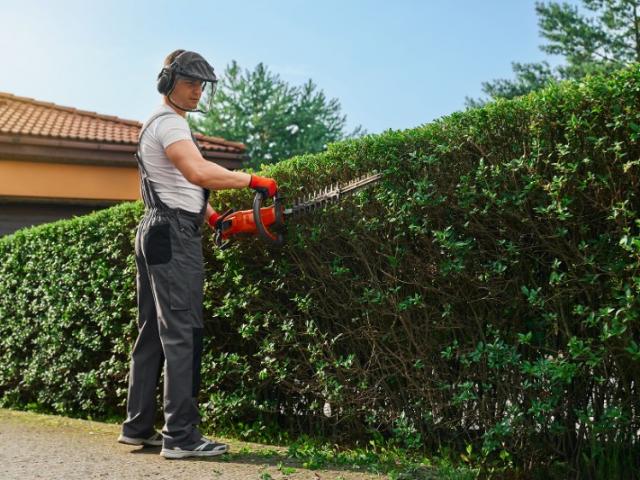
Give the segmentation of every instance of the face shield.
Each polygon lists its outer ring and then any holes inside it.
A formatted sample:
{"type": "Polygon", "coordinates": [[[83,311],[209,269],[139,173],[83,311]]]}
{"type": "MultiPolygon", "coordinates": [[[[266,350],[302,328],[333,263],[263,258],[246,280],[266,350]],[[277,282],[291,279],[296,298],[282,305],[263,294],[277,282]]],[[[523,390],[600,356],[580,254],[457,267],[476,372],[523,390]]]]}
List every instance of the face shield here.
{"type": "Polygon", "coordinates": [[[179,55],[176,59],[172,68],[175,74],[175,83],[173,88],[167,96],[172,105],[184,111],[206,114],[212,109],[213,101],[217,86],[217,78],[212,67],[203,57],[196,53],[187,51],[179,55]],[[187,102],[192,102],[196,99],[198,94],[200,94],[199,101],[195,107],[192,105],[176,105],[176,100],[172,94],[176,89],[179,82],[181,84],[179,88],[185,99],[182,103],[187,102]],[[187,106],[191,108],[182,108],[187,106]]]}

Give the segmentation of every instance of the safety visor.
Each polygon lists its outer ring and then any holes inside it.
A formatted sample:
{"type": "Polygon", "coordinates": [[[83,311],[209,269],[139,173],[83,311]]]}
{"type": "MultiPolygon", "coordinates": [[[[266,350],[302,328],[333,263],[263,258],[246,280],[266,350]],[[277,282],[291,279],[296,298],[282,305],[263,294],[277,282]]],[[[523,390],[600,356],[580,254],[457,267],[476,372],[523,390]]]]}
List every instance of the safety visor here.
{"type": "Polygon", "coordinates": [[[187,82],[191,85],[201,87],[202,93],[197,110],[191,110],[206,114],[211,110],[213,103],[213,98],[215,94],[217,86],[217,78],[211,65],[201,56],[194,52],[185,52],[176,59],[175,71],[176,73],[176,80],[187,82]]]}
{"type": "Polygon", "coordinates": [[[194,89],[194,96],[198,90],[201,90],[200,100],[198,105],[198,109],[193,111],[198,111],[205,114],[211,110],[213,104],[213,100],[217,87],[217,81],[210,81],[179,75],[176,77],[177,81],[184,82],[194,89]]]}

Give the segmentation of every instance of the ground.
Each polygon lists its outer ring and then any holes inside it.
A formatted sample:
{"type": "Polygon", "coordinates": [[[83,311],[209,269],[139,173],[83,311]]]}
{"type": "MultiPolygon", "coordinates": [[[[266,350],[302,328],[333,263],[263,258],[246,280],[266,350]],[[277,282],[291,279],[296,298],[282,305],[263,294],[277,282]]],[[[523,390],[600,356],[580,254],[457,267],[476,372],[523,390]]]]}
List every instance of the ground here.
{"type": "Polygon", "coordinates": [[[231,451],[225,455],[208,459],[194,459],[168,460],[159,455],[160,447],[136,447],[119,444],[116,440],[120,430],[119,425],[4,409],[0,409],[0,479],[5,480],[22,480],[41,479],[45,480],[104,479],[131,480],[150,479],[158,480],[182,478],[187,479],[207,479],[238,480],[242,479],[271,480],[287,479],[296,480],[363,480],[380,479],[384,477],[351,470],[328,469],[307,470],[275,453],[285,453],[286,448],[215,438],[229,444],[231,451]]]}

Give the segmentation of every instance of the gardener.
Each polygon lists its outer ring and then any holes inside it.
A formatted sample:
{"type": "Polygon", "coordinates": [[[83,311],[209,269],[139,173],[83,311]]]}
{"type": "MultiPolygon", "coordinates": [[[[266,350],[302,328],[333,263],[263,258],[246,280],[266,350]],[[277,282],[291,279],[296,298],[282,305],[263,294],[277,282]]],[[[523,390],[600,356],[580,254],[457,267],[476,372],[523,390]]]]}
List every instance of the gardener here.
{"type": "Polygon", "coordinates": [[[162,445],[161,455],[167,458],[219,455],[227,451],[227,445],[206,439],[197,429],[200,419],[197,401],[200,379],[200,368],[203,337],[203,313],[202,308],[204,273],[201,226],[206,218],[212,228],[219,216],[208,203],[209,190],[251,187],[273,197],[277,188],[275,180],[245,173],[230,171],[203,158],[186,120],[186,113],[196,111],[204,90],[208,89],[205,99],[211,102],[217,81],[213,69],[205,59],[195,52],[176,50],[165,59],[164,67],[158,76],[157,89],[163,96],[163,103],[141,128],[137,157],[140,170],[142,195],[146,210],[136,232],[135,250],[137,270],[138,336],[132,351],[127,402],[127,418],[118,441],[130,445],[162,445]],[[156,387],[164,364],[164,426],[161,434],[154,430],[156,387]]]}

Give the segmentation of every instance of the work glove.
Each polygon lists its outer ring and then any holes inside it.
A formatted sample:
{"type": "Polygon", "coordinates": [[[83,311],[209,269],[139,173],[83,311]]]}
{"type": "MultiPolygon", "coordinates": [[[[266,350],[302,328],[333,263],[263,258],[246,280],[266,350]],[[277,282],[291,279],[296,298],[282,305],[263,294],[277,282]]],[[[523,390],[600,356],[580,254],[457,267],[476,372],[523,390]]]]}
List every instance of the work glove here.
{"type": "Polygon", "coordinates": [[[221,216],[219,213],[214,210],[212,214],[210,216],[208,220],[208,223],[210,227],[214,228],[216,227],[216,223],[221,216]]]}
{"type": "Polygon", "coordinates": [[[276,194],[277,190],[277,185],[274,179],[270,178],[262,177],[252,174],[250,179],[249,188],[251,188],[262,193],[268,197],[272,197],[276,194]]]}

